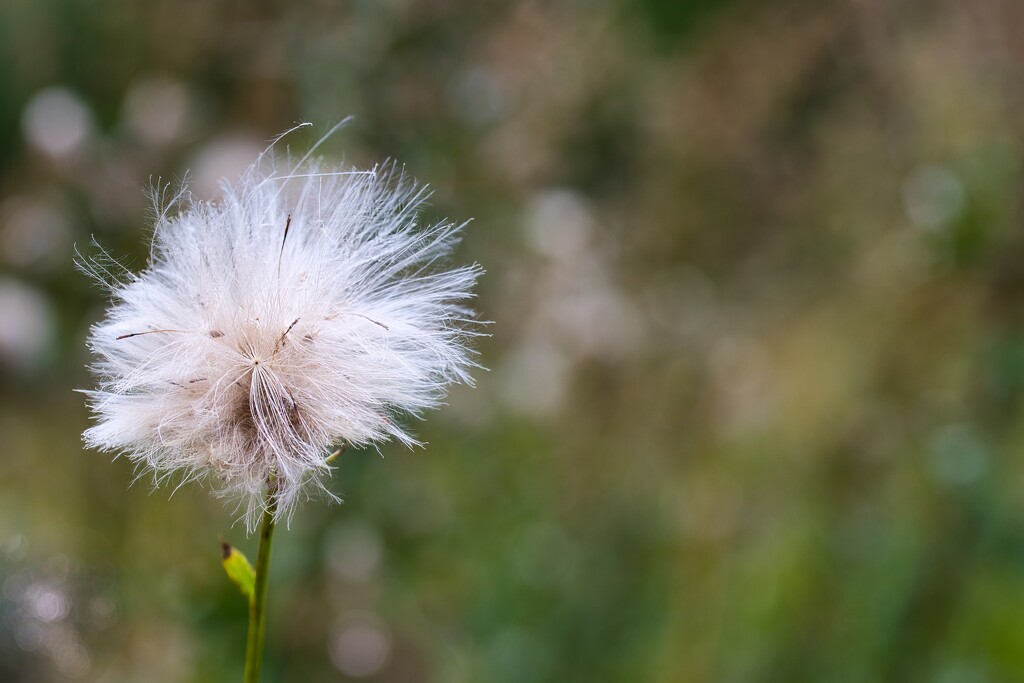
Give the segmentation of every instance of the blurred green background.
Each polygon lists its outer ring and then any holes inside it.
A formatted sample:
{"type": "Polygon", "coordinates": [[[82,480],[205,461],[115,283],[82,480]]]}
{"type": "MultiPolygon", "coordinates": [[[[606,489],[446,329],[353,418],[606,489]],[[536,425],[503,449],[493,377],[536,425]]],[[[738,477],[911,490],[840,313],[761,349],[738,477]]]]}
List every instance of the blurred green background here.
{"type": "Polygon", "coordinates": [[[479,347],[489,371],[416,429],[427,449],[348,452],[331,485],[346,503],[304,505],[275,546],[266,680],[473,683],[611,682],[790,683],[795,681],[972,683],[1024,681],[1024,180],[1024,5],[1007,0],[730,0],[420,1],[2,0],[0,18],[0,682],[201,683],[240,680],[247,608],[219,568],[218,534],[255,553],[233,513],[199,487],[153,491],[125,462],[82,449],[85,333],[102,312],[103,295],[71,267],[74,244],[87,251],[90,235],[138,269],[145,265],[149,209],[144,189],[157,177],[179,182],[188,170],[194,191],[212,197],[218,177],[236,175],[274,135],[303,119],[316,123],[288,140],[303,148],[345,115],[356,119],[324,146],[326,155],[364,166],[392,156],[436,189],[428,217],[474,218],[457,258],[485,266],[478,308],[494,325],[479,347]]]}

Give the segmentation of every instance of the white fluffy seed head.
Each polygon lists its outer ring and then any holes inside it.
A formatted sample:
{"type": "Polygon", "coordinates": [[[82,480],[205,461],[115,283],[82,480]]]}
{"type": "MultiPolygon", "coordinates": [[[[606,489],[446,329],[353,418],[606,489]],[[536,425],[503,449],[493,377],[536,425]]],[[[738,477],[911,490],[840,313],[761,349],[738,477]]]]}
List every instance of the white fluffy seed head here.
{"type": "Polygon", "coordinates": [[[428,194],[391,164],[366,172],[345,171],[308,161],[289,167],[267,151],[218,202],[198,202],[185,192],[157,213],[149,266],[138,275],[125,271],[105,257],[81,261],[82,267],[109,285],[113,301],[104,319],[91,329],[90,341],[98,387],[88,393],[96,423],[83,434],[88,446],[124,454],[159,481],[178,472],[185,480],[214,478],[221,493],[240,494],[250,531],[265,508],[268,483],[272,481],[278,517],[288,517],[301,494],[323,490],[328,457],[335,447],[368,445],[393,438],[407,444],[417,443],[397,418],[436,407],[451,383],[472,383],[468,371],[476,365],[467,344],[478,332],[466,303],[480,271],[478,265],[450,268],[444,264],[462,226],[447,222],[423,227],[418,213],[428,194]]]}

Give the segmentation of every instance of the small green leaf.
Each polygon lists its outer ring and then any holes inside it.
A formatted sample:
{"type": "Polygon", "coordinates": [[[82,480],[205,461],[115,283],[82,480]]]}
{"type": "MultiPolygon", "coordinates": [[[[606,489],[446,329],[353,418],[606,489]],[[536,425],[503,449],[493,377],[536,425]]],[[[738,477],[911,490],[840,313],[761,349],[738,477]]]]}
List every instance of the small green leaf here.
{"type": "Polygon", "coordinates": [[[231,581],[236,584],[243,594],[251,603],[253,599],[255,582],[255,571],[245,555],[233,547],[223,539],[221,539],[222,555],[222,563],[227,574],[231,581]]]}

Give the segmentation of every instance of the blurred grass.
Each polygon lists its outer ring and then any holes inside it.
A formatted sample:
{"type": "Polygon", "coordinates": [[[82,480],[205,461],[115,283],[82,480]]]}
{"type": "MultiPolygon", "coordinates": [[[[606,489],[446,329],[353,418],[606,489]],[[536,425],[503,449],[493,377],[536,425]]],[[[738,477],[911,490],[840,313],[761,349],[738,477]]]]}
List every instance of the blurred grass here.
{"type": "Polygon", "coordinates": [[[289,142],[297,150],[348,113],[357,120],[326,145],[325,153],[364,165],[392,156],[435,189],[432,216],[474,217],[458,256],[486,266],[478,309],[495,325],[480,346],[487,372],[416,429],[429,448],[345,453],[333,483],[344,504],[309,503],[278,538],[272,583],[267,680],[492,681],[935,682],[1024,681],[1024,405],[1024,243],[1020,235],[1023,58],[1016,33],[1024,12],[1012,3],[925,1],[488,3],[429,2],[262,3],[9,0],[0,11],[0,364],[0,681],[221,681],[241,678],[246,607],[218,566],[218,534],[255,554],[230,509],[198,487],[151,492],[125,462],[82,450],[85,331],[102,310],[102,295],[71,267],[73,244],[87,251],[90,234],[136,268],[146,263],[147,187],[156,176],[177,181],[189,170],[199,193],[299,119],[317,123],[289,142]]]}

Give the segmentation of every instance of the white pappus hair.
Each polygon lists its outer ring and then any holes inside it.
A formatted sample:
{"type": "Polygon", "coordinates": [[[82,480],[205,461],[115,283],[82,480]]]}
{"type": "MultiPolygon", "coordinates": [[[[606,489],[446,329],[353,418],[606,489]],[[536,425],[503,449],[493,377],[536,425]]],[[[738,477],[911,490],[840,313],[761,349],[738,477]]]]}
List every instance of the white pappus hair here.
{"type": "Polygon", "coordinates": [[[113,274],[108,259],[79,260],[82,267],[108,284],[113,299],[104,319],[92,327],[89,340],[98,387],[87,392],[96,423],[83,434],[88,446],[124,454],[159,481],[179,472],[185,481],[210,477],[221,481],[219,492],[241,494],[248,529],[252,530],[266,507],[268,485],[279,517],[288,517],[301,494],[322,490],[332,448],[371,444],[393,438],[410,445],[418,443],[396,418],[436,407],[451,383],[472,383],[468,370],[476,366],[468,342],[479,333],[466,303],[481,269],[476,265],[451,268],[444,265],[462,226],[449,222],[421,226],[419,212],[428,192],[390,164],[368,171],[342,171],[307,157],[281,174],[271,146],[217,202],[201,202],[184,192],[168,207],[158,207],[149,265],[142,272],[113,274]]]}

